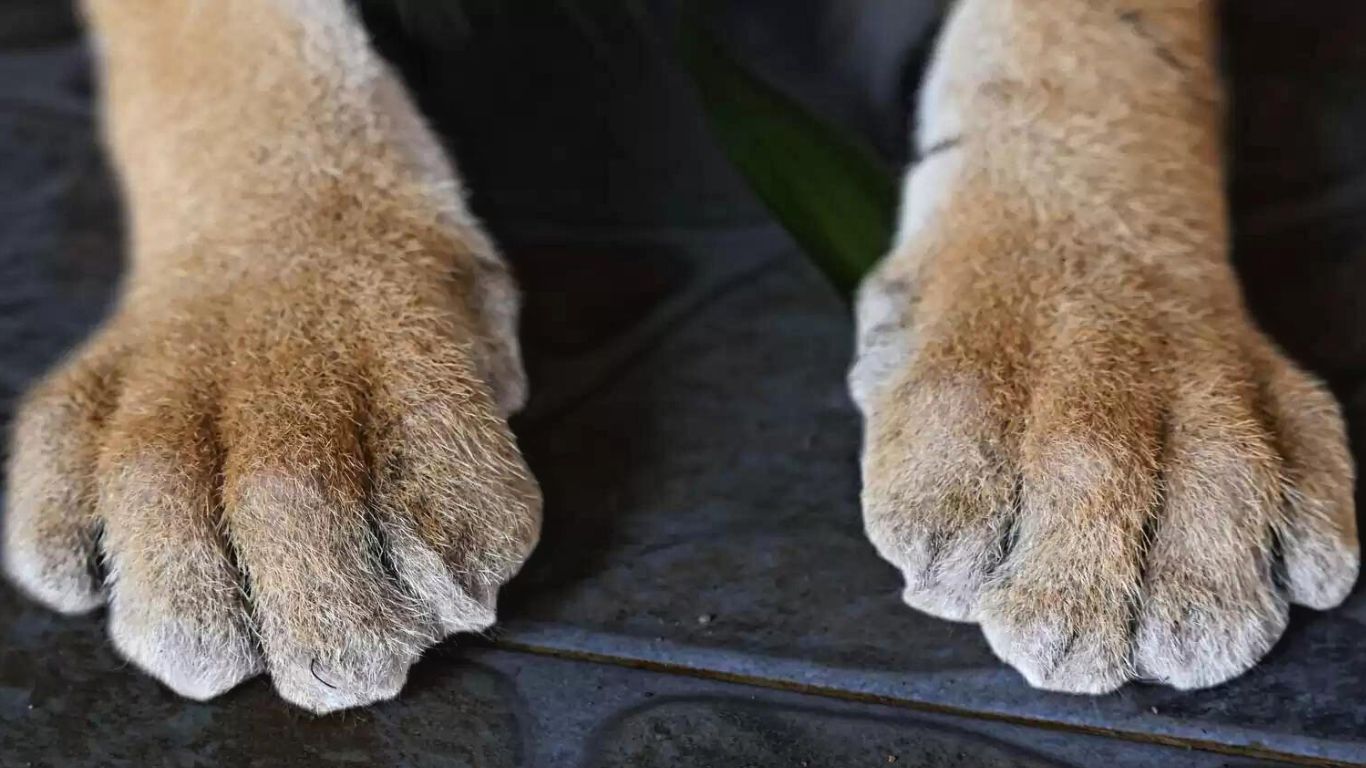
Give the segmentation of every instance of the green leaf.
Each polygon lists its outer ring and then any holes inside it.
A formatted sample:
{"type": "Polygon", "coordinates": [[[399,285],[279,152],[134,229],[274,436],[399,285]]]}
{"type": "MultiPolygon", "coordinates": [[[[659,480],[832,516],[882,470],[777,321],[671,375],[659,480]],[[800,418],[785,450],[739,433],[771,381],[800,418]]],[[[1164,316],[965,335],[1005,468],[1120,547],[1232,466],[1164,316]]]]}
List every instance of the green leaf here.
{"type": "Polygon", "coordinates": [[[682,49],[717,141],[760,199],[840,291],[849,297],[860,280],[886,252],[894,226],[897,194],[895,177],[865,144],[818,117],[747,70],[691,15],[685,15],[681,33],[682,49]]]}

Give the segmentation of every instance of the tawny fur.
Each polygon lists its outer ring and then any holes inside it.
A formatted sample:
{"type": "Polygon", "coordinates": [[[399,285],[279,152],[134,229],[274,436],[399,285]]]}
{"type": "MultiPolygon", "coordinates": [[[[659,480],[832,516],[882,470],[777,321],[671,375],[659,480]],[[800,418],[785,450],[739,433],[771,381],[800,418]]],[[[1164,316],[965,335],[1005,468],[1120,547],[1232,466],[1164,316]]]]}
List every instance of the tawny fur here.
{"type": "MultiPolygon", "coordinates": [[[[518,568],[537,538],[540,500],[503,420],[526,394],[515,337],[516,294],[506,269],[463,206],[453,170],[343,4],[332,0],[88,0],[101,57],[108,141],[129,201],[133,261],[118,309],[97,335],[30,394],[15,429],[4,545],[6,570],[25,590],[57,609],[76,613],[109,602],[111,636],[125,656],[185,695],[208,698],[265,669],[285,698],[320,712],[394,696],[418,652],[443,635],[492,623],[496,590],[518,568]]],[[[1358,567],[1351,466],[1337,404],[1253,327],[1227,261],[1212,16],[1207,0],[961,0],[946,29],[923,95],[920,147],[936,150],[909,174],[897,247],[861,289],[853,395],[867,419],[864,503],[868,532],[881,553],[905,573],[907,602],[941,617],[980,622],[995,650],[1037,686],[1099,693],[1141,676],[1185,687],[1215,684],[1252,666],[1283,630],[1289,601],[1325,609],[1346,597],[1358,567]]]]}
{"type": "Polygon", "coordinates": [[[111,638],[125,656],[185,696],[208,698],[265,669],[283,696],[317,712],[394,696],[420,650],[449,633],[491,625],[498,586],[516,571],[538,538],[540,498],[503,419],[523,401],[525,386],[515,334],[517,299],[508,271],[465,208],[453,173],[397,81],[370,49],[363,30],[343,3],[330,0],[89,0],[87,11],[102,65],[106,137],[123,184],[130,218],[132,263],[117,309],[101,330],[29,396],[16,425],[4,546],[7,571],[27,591],[60,611],[77,612],[108,602],[111,638]],[[102,584],[91,574],[97,557],[108,573],[102,584]]]}
{"type": "Polygon", "coordinates": [[[1185,688],[1215,685],[1246,670],[1264,655],[1284,629],[1290,601],[1324,609],[1343,601],[1357,576],[1359,553],[1352,495],[1353,471],[1339,408],[1327,392],[1288,361],[1250,321],[1227,257],[1213,11],[1210,0],[960,0],[945,29],[922,96],[919,146],[940,147],[909,173],[898,245],[860,289],[858,358],[849,381],[866,421],[863,499],[867,531],[881,554],[906,575],[905,601],[936,616],[980,623],[994,650],[1036,686],[1072,692],[1104,692],[1141,677],[1185,688]]]}

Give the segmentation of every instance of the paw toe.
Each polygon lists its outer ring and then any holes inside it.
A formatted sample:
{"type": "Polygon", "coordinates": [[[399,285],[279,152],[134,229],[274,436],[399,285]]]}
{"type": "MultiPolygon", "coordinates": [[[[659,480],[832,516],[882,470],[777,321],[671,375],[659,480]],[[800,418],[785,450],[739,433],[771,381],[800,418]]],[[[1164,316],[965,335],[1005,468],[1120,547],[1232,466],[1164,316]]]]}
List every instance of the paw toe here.
{"type": "Polygon", "coordinates": [[[976,621],[978,613],[978,605],[985,580],[999,557],[999,542],[988,521],[982,525],[950,535],[927,535],[903,536],[895,551],[887,559],[896,564],[902,573],[906,585],[902,594],[903,600],[911,607],[941,619],[956,621],[976,621]]]}
{"type": "Polygon", "coordinates": [[[337,652],[313,654],[303,653],[293,654],[274,665],[272,671],[276,690],[287,701],[317,714],[324,714],[392,699],[401,691],[406,681],[408,671],[415,659],[414,654],[380,647],[366,648],[352,647],[337,652]]]}
{"type": "Polygon", "coordinates": [[[115,646],[124,657],[182,696],[201,701],[212,699],[264,670],[261,661],[243,628],[228,624],[212,629],[188,628],[174,621],[147,623],[115,612],[110,621],[110,636],[115,646]]]}
{"type": "Polygon", "coordinates": [[[1286,570],[1290,593],[1294,602],[1317,610],[1328,610],[1341,605],[1351,593],[1356,583],[1360,566],[1360,551],[1345,545],[1337,548],[1325,547],[1317,551],[1302,547],[1286,559],[1286,570]]]}
{"type": "Polygon", "coordinates": [[[910,584],[908,578],[908,584],[902,592],[903,601],[910,607],[939,619],[958,622],[972,622],[976,620],[976,597],[951,590],[926,590],[910,584]]]}
{"type": "Polygon", "coordinates": [[[1078,694],[1103,694],[1119,689],[1129,678],[1126,660],[1109,639],[1091,631],[1069,627],[1066,622],[1054,620],[1023,622],[1004,621],[989,615],[981,625],[989,644],[997,655],[1020,672],[1033,687],[1045,690],[1078,694]]]}
{"type": "Polygon", "coordinates": [[[86,613],[104,604],[104,596],[91,570],[90,561],[73,549],[55,549],[45,550],[29,542],[11,542],[6,545],[3,565],[5,573],[26,595],[58,612],[69,615],[86,613]]]}
{"type": "Polygon", "coordinates": [[[1004,538],[1014,523],[1018,476],[1008,455],[1002,412],[989,387],[976,377],[924,373],[908,368],[869,411],[862,462],[864,485],[862,500],[866,533],[882,557],[900,570],[906,582],[902,597],[909,606],[941,618],[959,621],[976,621],[983,585],[1004,556],[1004,538]]]}
{"type": "Polygon", "coordinates": [[[7,470],[8,483],[5,514],[0,519],[3,530],[3,550],[0,555],[5,574],[28,595],[61,613],[74,614],[93,610],[105,601],[96,566],[97,523],[93,507],[94,460],[99,431],[97,426],[107,408],[102,369],[90,364],[78,364],[57,373],[31,397],[17,415],[7,470]]]}
{"type": "Polygon", "coordinates": [[[1134,646],[1136,676],[1182,689],[1199,689],[1223,683],[1251,669],[1273,646],[1286,627],[1289,613],[1285,601],[1275,596],[1268,586],[1264,599],[1237,599],[1232,595],[1175,595],[1161,588],[1150,596],[1137,624],[1134,646]]]}

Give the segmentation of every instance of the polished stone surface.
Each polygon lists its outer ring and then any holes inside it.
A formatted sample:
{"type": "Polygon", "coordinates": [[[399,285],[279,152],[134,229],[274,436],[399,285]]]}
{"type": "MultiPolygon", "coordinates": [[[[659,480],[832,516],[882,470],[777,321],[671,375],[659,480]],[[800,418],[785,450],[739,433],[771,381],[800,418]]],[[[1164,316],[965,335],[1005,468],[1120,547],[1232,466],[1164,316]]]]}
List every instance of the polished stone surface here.
{"type": "Polygon", "coordinates": [[[303,715],[277,699],[264,680],[256,680],[209,704],[186,702],[119,664],[90,626],[31,617],[25,638],[8,632],[0,659],[0,765],[105,768],[116,766],[241,766],[245,768],[370,766],[493,768],[583,766],[646,768],[672,766],[807,766],[811,768],[858,766],[1055,768],[1099,765],[1128,768],[1167,764],[1203,768],[1286,765],[1279,762],[1185,750],[1138,740],[1118,739],[764,689],[730,683],[506,651],[444,647],[427,655],[401,698],[362,710],[317,718],[303,715]],[[19,671],[12,662],[39,651],[28,642],[43,643],[42,655],[54,663],[19,671]]]}

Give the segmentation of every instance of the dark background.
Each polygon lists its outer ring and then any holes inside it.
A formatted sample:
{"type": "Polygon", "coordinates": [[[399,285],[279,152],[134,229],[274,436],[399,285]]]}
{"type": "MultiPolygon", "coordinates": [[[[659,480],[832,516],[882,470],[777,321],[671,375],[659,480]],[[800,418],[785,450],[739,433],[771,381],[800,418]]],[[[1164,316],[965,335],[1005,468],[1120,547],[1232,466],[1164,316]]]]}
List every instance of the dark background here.
{"type": "MultiPolygon", "coordinates": [[[[0,765],[888,765],[1246,765],[1263,760],[1366,762],[1366,595],[1327,615],[1301,610],[1265,665],[1223,687],[1189,694],[1139,684],[1100,699],[1035,692],[993,657],[975,628],[927,619],[900,605],[898,577],[863,540],[857,504],[857,420],[842,387],[852,336],[846,309],[747,191],[712,144],[672,45],[673,5],[659,0],[634,21],[586,20],[563,3],[521,3],[464,31],[411,23],[370,5],[367,18],[455,153],[479,211],[512,257],[529,298],[524,330],[534,398],[515,428],[547,494],[546,533],[536,557],[505,595],[502,626],[489,638],[461,638],[430,653],[399,701],[318,720],[286,707],[260,679],[206,705],[181,701],[116,658],[103,638],[102,617],[56,618],[0,585],[0,765]]],[[[1259,321],[1297,358],[1330,381],[1346,407],[1358,446],[1366,435],[1366,319],[1358,301],[1366,259],[1366,7],[1356,0],[1240,0],[1225,8],[1231,182],[1238,268],[1259,321]]],[[[103,315],[117,280],[121,249],[117,198],[95,140],[88,61],[70,10],[58,2],[0,0],[0,421],[7,422],[17,393],[103,315]]],[[[896,169],[906,162],[912,101],[938,15],[937,3],[870,0],[749,0],[717,12],[716,29],[751,66],[819,112],[861,132],[896,169]]]]}

